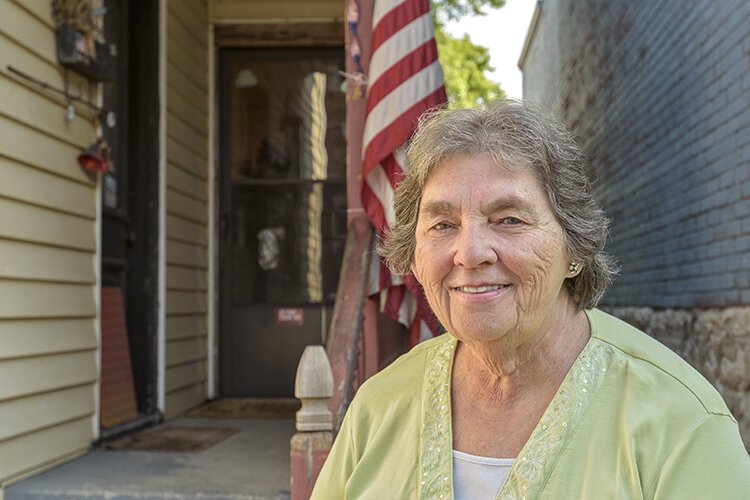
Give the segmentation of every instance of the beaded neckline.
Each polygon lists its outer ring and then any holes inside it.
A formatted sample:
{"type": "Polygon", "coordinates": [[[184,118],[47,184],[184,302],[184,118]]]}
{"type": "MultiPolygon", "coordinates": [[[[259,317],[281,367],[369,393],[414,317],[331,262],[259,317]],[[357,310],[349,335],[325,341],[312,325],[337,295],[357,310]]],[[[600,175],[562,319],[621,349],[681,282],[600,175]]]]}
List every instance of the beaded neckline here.
{"type": "Polygon", "coordinates": [[[419,489],[421,499],[453,499],[452,478],[452,430],[450,400],[450,387],[453,358],[457,341],[453,336],[428,352],[426,363],[426,376],[422,397],[422,425],[420,438],[419,489]]]}
{"type": "MultiPolygon", "coordinates": [[[[613,355],[612,347],[592,336],[572,366],[530,437],[519,454],[498,496],[498,500],[529,500],[537,497],[565,444],[570,438],[602,384],[613,355]]],[[[425,370],[425,382],[422,395],[422,426],[420,438],[419,499],[453,499],[452,462],[452,429],[450,391],[451,373],[457,341],[453,336],[438,345],[428,353],[425,370]]]]}

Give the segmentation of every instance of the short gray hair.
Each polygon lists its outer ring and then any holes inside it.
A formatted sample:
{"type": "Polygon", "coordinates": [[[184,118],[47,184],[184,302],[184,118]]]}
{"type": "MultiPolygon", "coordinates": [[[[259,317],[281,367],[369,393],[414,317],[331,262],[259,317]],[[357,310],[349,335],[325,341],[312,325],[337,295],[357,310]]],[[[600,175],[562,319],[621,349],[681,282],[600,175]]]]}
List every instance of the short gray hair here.
{"type": "Polygon", "coordinates": [[[603,251],[608,232],[608,219],[591,194],[590,183],[585,171],[583,156],[570,133],[558,120],[538,106],[518,101],[501,101],[481,109],[435,110],[423,115],[408,148],[406,176],[395,191],[395,221],[378,248],[389,268],[396,274],[404,276],[410,273],[410,265],[414,258],[419,205],[427,178],[436,165],[456,155],[490,154],[496,164],[530,169],[545,187],[555,214],[563,229],[566,248],[572,259],[582,265],[580,274],[566,281],[570,294],[581,310],[596,307],[618,270],[615,260],[603,251]]]}

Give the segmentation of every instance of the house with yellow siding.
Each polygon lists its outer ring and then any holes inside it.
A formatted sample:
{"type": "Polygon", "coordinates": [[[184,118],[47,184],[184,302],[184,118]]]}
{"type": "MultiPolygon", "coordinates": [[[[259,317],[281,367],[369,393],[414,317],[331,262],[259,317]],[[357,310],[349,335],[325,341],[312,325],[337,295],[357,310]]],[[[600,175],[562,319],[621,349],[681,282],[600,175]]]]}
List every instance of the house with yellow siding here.
{"type": "Polygon", "coordinates": [[[344,0],[163,0],[143,3],[130,0],[0,0],[0,489],[86,452],[97,441],[170,419],[211,399],[226,397],[291,397],[296,364],[305,345],[326,343],[347,232],[347,188],[347,120],[344,0]],[[73,49],[90,57],[78,65],[61,61],[62,32],[69,27],[77,32],[73,49]],[[81,9],[86,15],[76,21],[66,9],[81,9]]]}

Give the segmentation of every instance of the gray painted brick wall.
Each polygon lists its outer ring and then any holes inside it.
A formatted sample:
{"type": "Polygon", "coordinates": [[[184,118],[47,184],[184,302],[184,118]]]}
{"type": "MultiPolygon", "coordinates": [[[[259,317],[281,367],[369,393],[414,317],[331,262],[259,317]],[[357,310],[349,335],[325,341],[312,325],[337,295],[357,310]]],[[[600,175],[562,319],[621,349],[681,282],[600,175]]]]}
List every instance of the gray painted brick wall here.
{"type": "Polygon", "coordinates": [[[596,195],[612,219],[611,238],[606,249],[619,260],[623,271],[604,301],[611,306],[700,307],[750,304],[750,2],[743,0],[696,0],[669,2],[646,0],[611,1],[591,0],[544,0],[537,28],[523,65],[525,99],[541,102],[558,114],[575,133],[587,157],[596,195]]]}

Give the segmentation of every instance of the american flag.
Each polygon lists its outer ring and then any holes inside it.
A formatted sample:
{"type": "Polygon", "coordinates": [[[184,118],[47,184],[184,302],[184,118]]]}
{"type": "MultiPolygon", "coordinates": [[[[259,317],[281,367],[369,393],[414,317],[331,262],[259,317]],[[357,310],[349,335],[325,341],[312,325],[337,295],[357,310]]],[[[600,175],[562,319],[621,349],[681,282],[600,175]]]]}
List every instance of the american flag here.
{"type": "MultiPolygon", "coordinates": [[[[429,0],[374,0],[372,42],[363,144],[362,182],[362,203],[378,234],[382,236],[385,230],[394,220],[393,191],[402,177],[405,166],[404,145],[414,131],[418,118],[427,110],[444,103],[446,99],[442,70],[439,64],[429,0]]],[[[412,276],[402,279],[391,274],[379,259],[374,259],[370,280],[372,294],[379,293],[381,311],[409,328],[412,345],[437,333],[437,323],[425,300],[419,285],[412,276]]]]}

